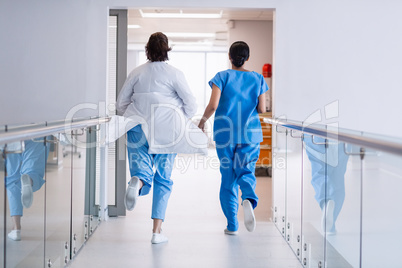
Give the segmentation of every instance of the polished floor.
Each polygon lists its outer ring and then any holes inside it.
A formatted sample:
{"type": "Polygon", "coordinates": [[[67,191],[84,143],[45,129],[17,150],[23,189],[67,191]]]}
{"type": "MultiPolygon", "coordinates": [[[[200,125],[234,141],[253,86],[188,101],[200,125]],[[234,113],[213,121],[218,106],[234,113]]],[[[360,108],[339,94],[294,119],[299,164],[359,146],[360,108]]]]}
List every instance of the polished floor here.
{"type": "Polygon", "coordinates": [[[271,179],[267,177],[258,177],[257,192],[260,198],[259,205],[256,210],[257,228],[253,233],[246,232],[243,222],[242,208],[240,206],[239,217],[240,227],[238,236],[228,236],[223,233],[226,223],[220,207],[218,196],[220,182],[219,165],[215,154],[212,150],[208,159],[195,156],[178,156],[172,177],[174,181],[174,188],[170,199],[166,217],[163,227],[163,232],[170,238],[168,243],[156,245],[151,245],[152,220],[150,219],[152,196],[141,197],[134,211],[130,212],[124,217],[111,218],[107,221],[103,222],[69,266],[74,268],[83,267],[206,267],[214,268],[237,267],[302,267],[299,262],[274,225],[270,220],[271,216],[271,179]]]}

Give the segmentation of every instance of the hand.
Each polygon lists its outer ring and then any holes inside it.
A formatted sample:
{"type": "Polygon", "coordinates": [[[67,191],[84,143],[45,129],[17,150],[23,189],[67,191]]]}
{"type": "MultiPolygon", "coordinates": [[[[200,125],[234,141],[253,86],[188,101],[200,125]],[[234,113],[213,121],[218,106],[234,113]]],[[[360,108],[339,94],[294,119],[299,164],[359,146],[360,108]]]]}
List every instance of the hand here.
{"type": "Polygon", "coordinates": [[[205,122],[201,121],[200,122],[198,126],[205,134],[205,122]]]}

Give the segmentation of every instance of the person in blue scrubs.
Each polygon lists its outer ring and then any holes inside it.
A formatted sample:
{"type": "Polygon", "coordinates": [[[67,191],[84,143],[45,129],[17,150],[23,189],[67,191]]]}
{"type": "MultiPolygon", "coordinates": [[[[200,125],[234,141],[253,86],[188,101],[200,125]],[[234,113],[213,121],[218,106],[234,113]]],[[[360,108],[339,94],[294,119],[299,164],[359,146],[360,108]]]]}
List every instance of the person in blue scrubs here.
{"type": "Polygon", "coordinates": [[[255,221],[254,210],[258,202],[258,198],[255,192],[256,183],[255,166],[259,156],[260,144],[263,140],[261,126],[258,113],[265,112],[265,93],[268,87],[262,75],[244,68],[244,64],[249,58],[250,48],[244,41],[239,41],[232,44],[229,51],[229,58],[233,68],[218,73],[209,81],[212,91],[209,103],[199,124],[200,129],[204,130],[206,121],[215,113],[214,126],[214,139],[218,156],[220,160],[220,171],[222,176],[221,180],[220,197],[221,206],[224,214],[227,219],[227,227],[224,231],[225,234],[234,235],[238,233],[239,226],[237,216],[239,204],[238,199],[239,187],[242,193],[241,197],[244,213],[244,223],[248,231],[254,231],[256,225],[255,221]]]}
{"type": "Polygon", "coordinates": [[[305,133],[304,138],[303,138],[307,155],[311,163],[312,177],[311,183],[315,191],[315,198],[319,205],[322,211],[321,224],[322,231],[328,235],[335,235],[337,231],[336,230],[335,223],[341,211],[345,198],[345,175],[347,168],[347,164],[349,157],[345,152],[345,144],[331,140],[325,144],[325,138],[319,137],[314,137],[305,133]]]}
{"type": "Polygon", "coordinates": [[[25,145],[25,150],[21,153],[7,153],[5,161],[7,175],[5,179],[5,184],[7,191],[7,195],[9,203],[10,213],[13,223],[13,230],[7,235],[11,239],[17,241],[21,240],[21,218],[23,215],[23,208],[28,208],[32,205],[33,199],[33,192],[38,191],[45,182],[43,178],[44,176],[46,162],[50,147],[46,146],[43,139],[29,140],[24,141],[25,145]]]}

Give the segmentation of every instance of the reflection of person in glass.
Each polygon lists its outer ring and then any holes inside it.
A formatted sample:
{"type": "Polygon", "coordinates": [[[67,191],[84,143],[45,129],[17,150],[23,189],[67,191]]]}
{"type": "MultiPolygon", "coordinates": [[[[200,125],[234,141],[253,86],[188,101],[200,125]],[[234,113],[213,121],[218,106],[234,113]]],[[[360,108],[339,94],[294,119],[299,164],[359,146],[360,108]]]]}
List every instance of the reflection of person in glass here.
{"type": "Polygon", "coordinates": [[[322,211],[322,230],[328,235],[332,235],[336,234],[335,223],[342,208],[345,197],[345,188],[344,177],[346,170],[348,160],[348,156],[344,150],[344,143],[340,143],[332,140],[327,141],[327,147],[325,144],[325,139],[320,137],[314,137],[304,134],[304,141],[306,148],[306,152],[311,163],[312,175],[312,180],[311,182],[315,191],[315,197],[322,211]]]}
{"type": "Polygon", "coordinates": [[[30,140],[24,141],[25,145],[25,150],[21,153],[9,153],[6,157],[6,175],[5,182],[9,204],[10,212],[13,224],[13,228],[7,236],[11,239],[17,241],[21,240],[21,218],[23,215],[23,207],[27,208],[31,207],[33,200],[33,192],[37,191],[41,188],[45,181],[43,179],[45,171],[45,165],[48,154],[48,148],[44,143],[42,138],[37,140],[30,140]]]}

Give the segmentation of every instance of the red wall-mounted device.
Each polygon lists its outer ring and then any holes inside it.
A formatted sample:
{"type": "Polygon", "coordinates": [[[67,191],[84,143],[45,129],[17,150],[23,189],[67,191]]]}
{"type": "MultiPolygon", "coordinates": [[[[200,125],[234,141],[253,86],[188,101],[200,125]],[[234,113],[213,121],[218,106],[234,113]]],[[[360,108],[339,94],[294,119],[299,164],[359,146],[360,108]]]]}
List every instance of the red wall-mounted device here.
{"type": "Polygon", "coordinates": [[[272,77],[272,65],[267,63],[268,64],[264,64],[262,70],[263,77],[269,78],[272,77]]]}

